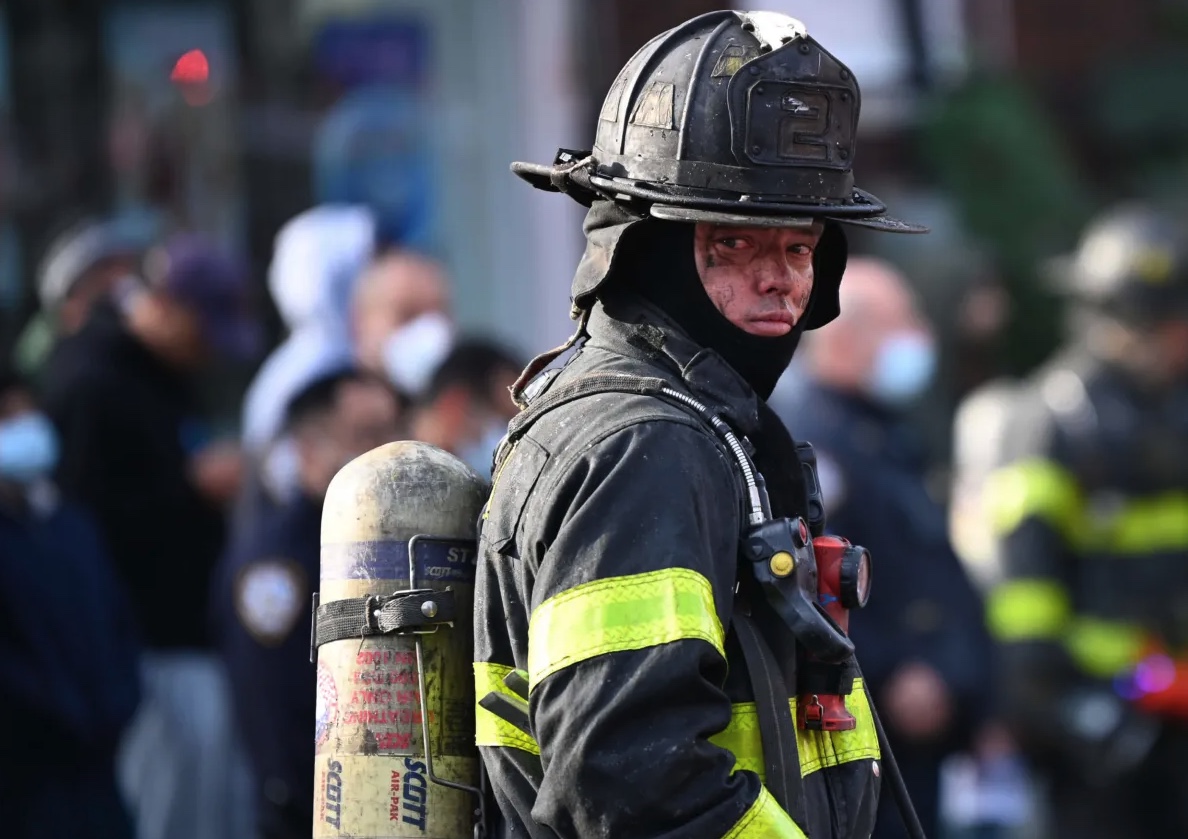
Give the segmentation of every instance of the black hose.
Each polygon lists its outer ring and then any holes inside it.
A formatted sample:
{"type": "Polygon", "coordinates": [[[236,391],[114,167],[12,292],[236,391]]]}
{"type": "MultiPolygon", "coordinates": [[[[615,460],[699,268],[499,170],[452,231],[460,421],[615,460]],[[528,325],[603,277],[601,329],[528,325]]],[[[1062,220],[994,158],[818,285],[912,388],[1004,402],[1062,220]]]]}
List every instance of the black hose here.
{"type": "Polygon", "coordinates": [[[927,839],[892,751],[868,687],[863,678],[863,687],[876,731],[886,780],[889,784],[902,822],[911,839],[927,839]]]}

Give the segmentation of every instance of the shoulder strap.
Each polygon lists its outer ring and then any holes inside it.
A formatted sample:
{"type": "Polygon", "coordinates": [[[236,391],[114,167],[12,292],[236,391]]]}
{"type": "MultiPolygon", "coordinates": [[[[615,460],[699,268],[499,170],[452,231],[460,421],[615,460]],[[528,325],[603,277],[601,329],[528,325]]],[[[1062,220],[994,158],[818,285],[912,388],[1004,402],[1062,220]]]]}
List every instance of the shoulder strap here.
{"type": "Polygon", "coordinates": [[[756,704],[766,775],[764,785],[780,805],[807,835],[807,805],[800,768],[795,724],[789,702],[790,695],[772,651],[743,605],[736,601],[732,624],[741,647],[756,704]]]}
{"type": "Polygon", "coordinates": [[[542,395],[528,404],[527,408],[514,418],[509,425],[509,437],[520,437],[544,414],[572,401],[592,395],[615,392],[642,395],[660,396],[664,387],[669,386],[663,379],[622,374],[592,373],[581,376],[556,388],[545,391],[542,395]]]}

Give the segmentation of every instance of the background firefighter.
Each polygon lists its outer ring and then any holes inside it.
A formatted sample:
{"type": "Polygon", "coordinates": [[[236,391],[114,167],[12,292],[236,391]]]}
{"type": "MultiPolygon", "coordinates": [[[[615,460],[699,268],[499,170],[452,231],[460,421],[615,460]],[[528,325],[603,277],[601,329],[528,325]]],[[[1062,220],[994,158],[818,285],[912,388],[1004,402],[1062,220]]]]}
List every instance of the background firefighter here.
{"type": "Polygon", "coordinates": [[[1001,680],[1016,731],[1034,762],[1047,772],[1054,834],[1061,837],[1179,836],[1188,832],[1188,786],[1182,769],[1188,750],[1188,669],[1183,652],[1188,641],[1188,317],[1188,231],[1181,216],[1136,204],[1115,207],[1090,226],[1076,255],[1053,266],[1056,281],[1073,299],[1073,332],[1066,348],[1030,379],[1017,385],[999,382],[970,398],[959,417],[958,438],[980,437],[993,467],[986,475],[967,457],[957,483],[969,516],[981,518],[990,530],[981,544],[965,522],[967,557],[992,580],[987,612],[992,630],[1003,644],[1001,680]]]}

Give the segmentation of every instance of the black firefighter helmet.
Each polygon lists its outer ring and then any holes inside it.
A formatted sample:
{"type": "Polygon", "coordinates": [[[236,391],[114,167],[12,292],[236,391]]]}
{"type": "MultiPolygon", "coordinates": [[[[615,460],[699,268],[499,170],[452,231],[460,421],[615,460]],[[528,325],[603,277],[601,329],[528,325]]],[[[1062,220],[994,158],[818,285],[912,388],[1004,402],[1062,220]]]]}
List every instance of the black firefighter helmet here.
{"type": "Polygon", "coordinates": [[[1051,261],[1048,272],[1056,288],[1081,304],[1117,320],[1141,326],[1167,319],[1188,317],[1188,220],[1182,212],[1135,202],[1116,205],[1100,215],[1087,226],[1075,253],[1051,261]]]}
{"type": "MultiPolygon", "coordinates": [[[[747,226],[802,227],[822,219],[828,229],[818,252],[828,243],[836,252],[824,279],[836,288],[845,263],[845,238],[836,222],[900,233],[924,233],[928,229],[886,216],[883,202],[854,185],[853,170],[861,95],[853,73],[809,36],[803,23],[779,13],[720,11],[701,15],[653,38],[628,61],[613,83],[600,112],[594,148],[589,151],[560,150],[552,166],[514,162],[511,170],[538,188],[566,193],[585,206],[607,198],[641,218],[747,226]]],[[[579,270],[573,289],[574,305],[584,309],[606,275],[619,232],[609,240],[611,251],[595,261],[602,270],[579,270]]],[[[836,304],[817,309],[808,328],[819,326],[836,316],[836,304]]]]}

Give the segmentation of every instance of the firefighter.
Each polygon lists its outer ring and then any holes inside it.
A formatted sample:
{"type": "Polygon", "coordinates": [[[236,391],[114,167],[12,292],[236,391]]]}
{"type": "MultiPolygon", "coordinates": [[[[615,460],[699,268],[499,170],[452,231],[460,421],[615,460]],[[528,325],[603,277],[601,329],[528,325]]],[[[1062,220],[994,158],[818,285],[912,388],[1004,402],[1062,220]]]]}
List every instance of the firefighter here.
{"type": "Polygon", "coordinates": [[[1059,260],[1054,279],[1070,297],[1073,329],[1068,345],[1024,383],[996,382],[971,396],[957,416],[958,517],[954,522],[966,555],[990,590],[987,611],[990,628],[1002,645],[1002,688],[1015,732],[1036,765],[1048,775],[1051,813],[1058,837],[1188,836],[1188,778],[1181,769],[1188,758],[1188,397],[1188,229],[1183,218],[1146,205],[1125,204],[1107,211],[1088,228],[1074,257],[1059,260]]]}
{"type": "Polygon", "coordinates": [[[593,151],[560,153],[552,166],[514,164],[512,169],[538,188],[561,191],[585,205],[587,247],[571,288],[577,329],[569,343],[532,361],[512,391],[523,410],[514,420],[496,458],[492,492],[481,521],[476,587],[475,658],[477,740],[501,816],[494,836],[571,837],[868,837],[874,824],[882,764],[868,700],[859,684],[845,699],[856,727],[837,733],[759,726],[758,718],[786,716],[805,664],[788,623],[766,600],[742,555],[755,520],[806,515],[809,498],[795,444],[766,401],[803,334],[838,315],[838,289],[846,259],[845,222],[902,233],[924,230],[886,217],[880,200],[854,187],[851,170],[860,93],[851,73],[807,34],[802,23],[779,14],[718,11],[691,20],[652,39],[620,72],[602,107],[593,151]],[[485,701],[527,695],[522,722],[485,701]],[[526,687],[508,684],[518,669],[526,687]]]}

